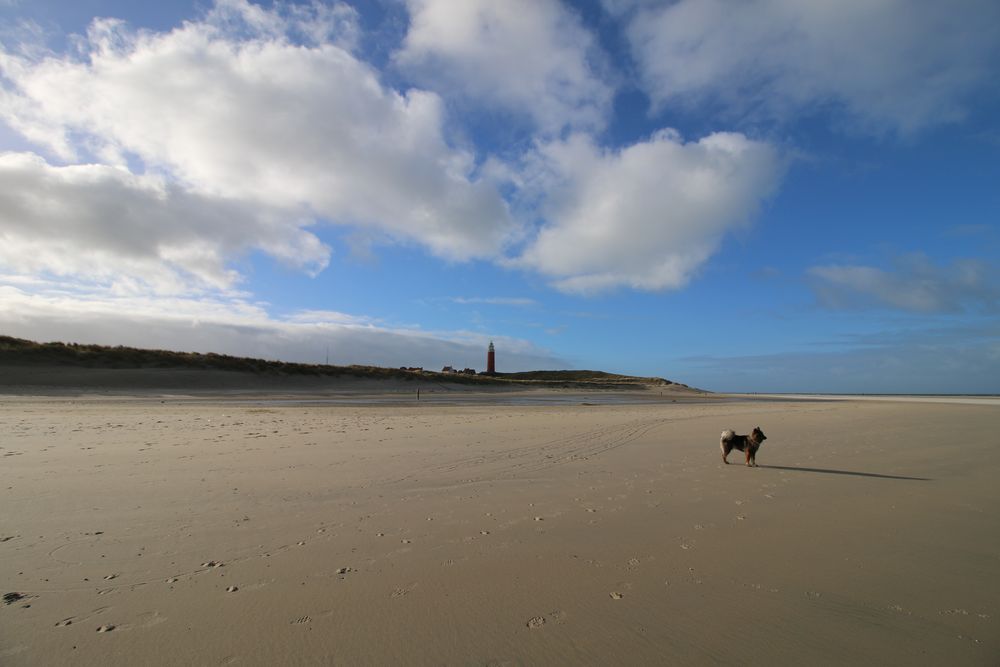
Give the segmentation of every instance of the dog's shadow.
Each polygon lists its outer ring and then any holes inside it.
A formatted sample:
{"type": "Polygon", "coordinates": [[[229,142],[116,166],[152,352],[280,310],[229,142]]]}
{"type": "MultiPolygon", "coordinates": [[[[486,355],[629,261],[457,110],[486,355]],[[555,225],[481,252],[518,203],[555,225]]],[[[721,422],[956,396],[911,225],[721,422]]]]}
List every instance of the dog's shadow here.
{"type": "Polygon", "coordinates": [[[764,468],[792,471],[797,471],[817,473],[866,477],[873,478],[917,481],[932,481],[931,478],[916,477],[864,472],[830,469],[805,467],[773,465],[760,465],[757,467],[764,468]]]}

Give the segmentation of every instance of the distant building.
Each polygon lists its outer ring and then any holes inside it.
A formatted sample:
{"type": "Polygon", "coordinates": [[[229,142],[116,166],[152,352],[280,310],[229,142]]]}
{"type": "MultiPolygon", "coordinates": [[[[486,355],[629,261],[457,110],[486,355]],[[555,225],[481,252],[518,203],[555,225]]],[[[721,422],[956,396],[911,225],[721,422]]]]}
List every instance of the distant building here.
{"type": "Polygon", "coordinates": [[[491,341],[488,348],[487,357],[487,366],[486,375],[496,375],[495,360],[495,352],[494,345],[493,341],[491,341]]]}
{"type": "Polygon", "coordinates": [[[456,373],[456,370],[451,366],[444,366],[441,372],[444,373],[456,373]]]}

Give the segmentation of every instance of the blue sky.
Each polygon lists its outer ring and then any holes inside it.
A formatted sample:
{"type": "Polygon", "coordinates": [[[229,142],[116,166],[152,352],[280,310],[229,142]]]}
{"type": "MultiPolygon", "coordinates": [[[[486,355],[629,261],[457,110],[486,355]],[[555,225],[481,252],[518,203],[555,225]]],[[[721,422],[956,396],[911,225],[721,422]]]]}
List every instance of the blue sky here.
{"type": "Polygon", "coordinates": [[[212,351],[306,361],[389,365],[484,367],[486,343],[496,340],[499,370],[586,368],[658,376],[717,391],[915,392],[999,393],[1000,379],[1000,6],[991,0],[792,3],[781,0],[722,1],[386,0],[367,2],[164,2],[0,0],[0,332],[30,338],[212,351]]]}

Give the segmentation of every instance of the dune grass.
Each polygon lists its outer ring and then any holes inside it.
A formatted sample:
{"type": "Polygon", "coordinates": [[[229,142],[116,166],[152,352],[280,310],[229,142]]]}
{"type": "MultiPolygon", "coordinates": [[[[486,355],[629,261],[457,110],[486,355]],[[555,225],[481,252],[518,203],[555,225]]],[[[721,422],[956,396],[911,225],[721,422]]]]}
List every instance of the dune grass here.
{"type": "Polygon", "coordinates": [[[504,373],[493,376],[444,373],[422,370],[418,371],[362,365],[339,366],[335,365],[295,363],[218,354],[57,342],[40,342],[0,335],[0,365],[57,365],[101,369],[172,369],[228,371],[279,376],[347,376],[374,379],[428,380],[458,384],[503,385],[610,388],[635,388],[648,385],[671,385],[671,381],[660,378],[643,378],[586,370],[559,370],[504,373]]]}

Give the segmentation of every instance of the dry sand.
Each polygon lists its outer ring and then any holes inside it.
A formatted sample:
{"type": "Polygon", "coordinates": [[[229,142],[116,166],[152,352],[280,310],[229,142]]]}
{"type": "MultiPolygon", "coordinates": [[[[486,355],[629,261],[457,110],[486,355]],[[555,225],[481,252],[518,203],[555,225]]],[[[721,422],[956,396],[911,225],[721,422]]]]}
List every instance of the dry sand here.
{"type": "Polygon", "coordinates": [[[997,405],[789,401],[626,405],[266,405],[221,401],[7,397],[0,399],[0,590],[25,596],[0,607],[0,665],[556,664],[789,664],[996,665],[1000,659],[1000,501],[997,405]],[[758,423],[768,435],[755,469],[721,463],[717,435],[727,426],[744,433],[758,423]]]}

